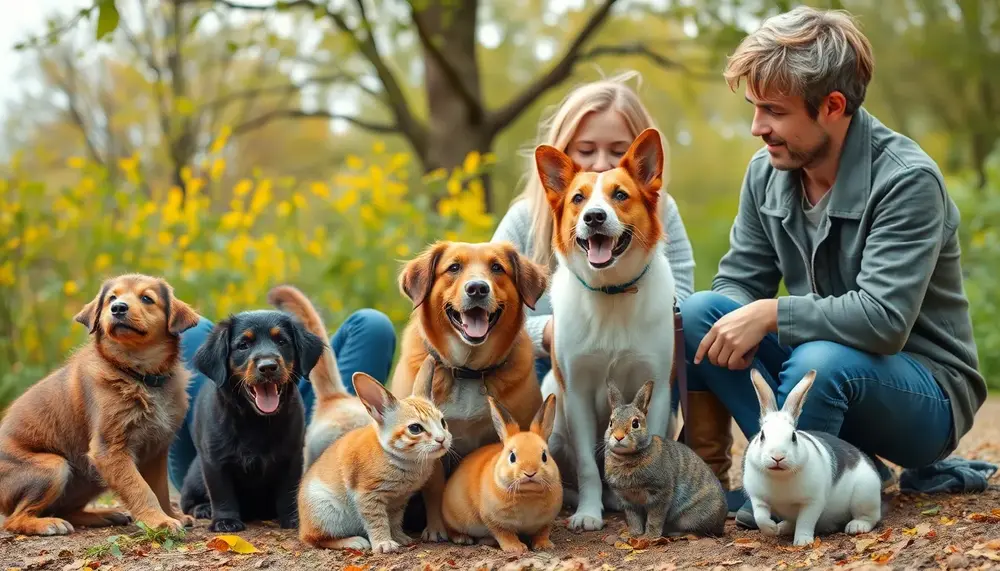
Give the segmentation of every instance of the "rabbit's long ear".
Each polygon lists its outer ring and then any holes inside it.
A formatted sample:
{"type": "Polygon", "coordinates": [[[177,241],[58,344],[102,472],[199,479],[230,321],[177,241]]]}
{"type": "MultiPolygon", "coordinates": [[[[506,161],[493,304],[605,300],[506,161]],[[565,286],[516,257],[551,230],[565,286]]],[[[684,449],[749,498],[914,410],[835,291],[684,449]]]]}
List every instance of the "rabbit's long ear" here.
{"type": "Polygon", "coordinates": [[[796,423],[801,413],[806,396],[814,381],[817,374],[815,370],[809,370],[790,392],[785,401],[782,410],[789,413],[796,423]]]}
{"type": "Polygon", "coordinates": [[[753,386],[758,398],[760,406],[760,416],[762,418],[769,413],[777,411],[776,401],[774,393],[765,379],[756,368],[751,368],[751,378],[753,386]]]}

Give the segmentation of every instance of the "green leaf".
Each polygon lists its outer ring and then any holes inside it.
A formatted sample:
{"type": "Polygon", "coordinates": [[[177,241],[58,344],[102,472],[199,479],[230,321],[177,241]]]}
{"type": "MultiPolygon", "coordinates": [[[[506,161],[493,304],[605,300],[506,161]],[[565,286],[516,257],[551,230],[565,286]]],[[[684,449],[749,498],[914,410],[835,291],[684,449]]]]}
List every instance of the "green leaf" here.
{"type": "Polygon", "coordinates": [[[107,543],[112,544],[116,543],[119,537],[118,535],[114,535],[107,538],[107,543]]]}
{"type": "Polygon", "coordinates": [[[110,551],[115,558],[121,558],[123,555],[121,550],[118,544],[112,544],[110,551]]]}
{"type": "Polygon", "coordinates": [[[279,1],[275,6],[277,12],[283,12],[288,11],[290,7],[289,2],[285,1],[279,1]]]}
{"type": "Polygon", "coordinates": [[[99,40],[116,29],[118,25],[120,16],[113,0],[103,0],[99,7],[96,35],[96,39],[99,40]]]}
{"type": "Polygon", "coordinates": [[[162,546],[165,550],[169,550],[173,548],[174,544],[174,541],[169,538],[164,541],[162,546]]]}
{"type": "Polygon", "coordinates": [[[25,42],[19,42],[14,44],[13,49],[16,51],[20,51],[24,50],[27,46],[25,42]]]}
{"type": "Polygon", "coordinates": [[[930,516],[937,515],[941,512],[941,507],[938,505],[932,508],[922,511],[920,514],[930,516]]]}
{"type": "Polygon", "coordinates": [[[228,49],[230,53],[234,53],[239,50],[239,45],[235,42],[231,41],[227,41],[227,49],[228,49]]]}
{"type": "Polygon", "coordinates": [[[327,11],[325,6],[318,4],[314,6],[314,16],[315,20],[319,20],[323,18],[327,15],[327,11]]]}

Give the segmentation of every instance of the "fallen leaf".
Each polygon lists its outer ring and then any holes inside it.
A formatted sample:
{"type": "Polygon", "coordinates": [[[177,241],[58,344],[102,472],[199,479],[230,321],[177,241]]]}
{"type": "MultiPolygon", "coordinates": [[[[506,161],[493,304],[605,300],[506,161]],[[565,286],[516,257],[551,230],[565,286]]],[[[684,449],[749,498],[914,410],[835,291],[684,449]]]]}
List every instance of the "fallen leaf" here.
{"type": "Polygon", "coordinates": [[[620,550],[633,550],[632,546],[625,542],[620,541],[616,541],[614,545],[614,547],[620,550]]]}
{"type": "Polygon", "coordinates": [[[864,538],[860,539],[854,539],[856,553],[862,553],[879,541],[877,538],[864,538]]]}
{"type": "Polygon", "coordinates": [[[744,549],[748,549],[750,550],[759,548],[762,544],[760,542],[746,537],[736,538],[730,545],[732,545],[744,549]]]}
{"type": "Polygon", "coordinates": [[[1000,550],[1000,539],[995,539],[987,542],[983,544],[976,545],[975,548],[980,549],[984,548],[992,550],[1000,550]]]}
{"type": "Polygon", "coordinates": [[[941,505],[937,505],[929,509],[921,511],[922,515],[930,516],[937,515],[941,512],[941,505]]]}
{"type": "Polygon", "coordinates": [[[995,513],[988,514],[980,513],[972,513],[967,517],[972,521],[978,523],[996,523],[1000,522],[1000,510],[994,510],[995,513]]]}
{"type": "Polygon", "coordinates": [[[719,565],[726,566],[733,566],[738,565],[742,563],[742,560],[727,560],[729,561],[724,561],[719,564],[719,565]]]}
{"type": "Polygon", "coordinates": [[[950,526],[955,524],[957,520],[946,516],[942,516],[939,521],[942,525],[950,526]]]}
{"type": "Polygon", "coordinates": [[[960,550],[957,546],[953,545],[949,545],[943,550],[947,553],[954,554],[960,552],[960,550]]]}
{"type": "Polygon", "coordinates": [[[929,535],[932,531],[930,524],[926,523],[919,523],[915,528],[904,529],[903,533],[907,535],[915,536],[920,537],[925,537],[929,535]]]}
{"type": "Polygon", "coordinates": [[[635,553],[627,555],[623,560],[626,562],[629,562],[635,560],[636,558],[634,554],[635,553]]]}
{"type": "Polygon", "coordinates": [[[996,562],[1000,562],[1000,553],[992,550],[986,550],[974,549],[969,551],[964,554],[970,557],[976,557],[988,559],[996,562]]]}
{"type": "Polygon", "coordinates": [[[365,569],[359,566],[353,565],[349,565],[344,568],[344,571],[365,571],[365,569]]]}
{"type": "Polygon", "coordinates": [[[233,535],[222,535],[213,537],[206,546],[219,551],[225,551],[230,550],[236,553],[243,554],[255,553],[260,552],[256,547],[239,536],[233,535]],[[226,549],[221,547],[220,542],[226,545],[226,549]]]}
{"type": "Polygon", "coordinates": [[[633,549],[640,550],[647,549],[650,545],[650,540],[646,538],[629,538],[628,543],[633,549]]]}

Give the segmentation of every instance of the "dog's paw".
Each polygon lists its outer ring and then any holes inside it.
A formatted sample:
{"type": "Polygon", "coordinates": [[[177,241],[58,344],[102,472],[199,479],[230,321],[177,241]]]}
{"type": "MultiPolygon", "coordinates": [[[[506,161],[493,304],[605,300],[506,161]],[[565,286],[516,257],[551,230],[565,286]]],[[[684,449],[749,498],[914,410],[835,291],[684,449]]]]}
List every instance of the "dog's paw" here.
{"type": "Polygon", "coordinates": [[[463,545],[471,545],[475,543],[475,540],[470,536],[463,534],[456,534],[451,537],[451,541],[456,544],[463,545]]]}
{"type": "Polygon", "coordinates": [[[793,543],[794,546],[804,546],[812,544],[814,541],[814,535],[811,533],[805,532],[807,533],[797,533],[794,538],[793,543]]]}
{"type": "Polygon", "coordinates": [[[206,503],[197,505],[191,510],[191,514],[194,518],[199,519],[212,519],[212,511],[210,503],[206,503]]]}
{"type": "Polygon", "coordinates": [[[400,532],[392,534],[393,540],[397,542],[402,546],[406,546],[413,545],[417,541],[405,533],[400,531],[400,532]]]}
{"type": "Polygon", "coordinates": [[[208,529],[214,532],[236,532],[245,530],[245,525],[241,520],[233,518],[220,518],[218,519],[213,519],[208,529]]]}
{"type": "Polygon", "coordinates": [[[756,519],[756,523],[759,530],[763,535],[774,537],[778,535],[778,525],[769,517],[765,519],[761,518],[756,519]]]}
{"type": "MultiPolygon", "coordinates": [[[[150,529],[167,529],[175,533],[182,531],[184,527],[184,523],[177,519],[170,517],[165,514],[157,514],[138,519],[150,529]]],[[[190,521],[190,516],[184,516],[190,521]]]]}
{"type": "Polygon", "coordinates": [[[795,525],[793,521],[787,520],[783,520],[782,522],[778,523],[776,529],[779,536],[793,535],[794,533],[795,525]]]}
{"type": "Polygon", "coordinates": [[[293,529],[298,527],[299,521],[297,515],[288,515],[279,517],[278,521],[280,528],[285,529],[293,529]]]}
{"type": "Polygon", "coordinates": [[[548,538],[534,540],[532,546],[532,550],[546,550],[555,548],[554,543],[548,538]]]}
{"type": "Polygon", "coordinates": [[[858,519],[855,519],[846,524],[845,529],[845,534],[855,535],[872,531],[873,525],[867,521],[858,519]]]}
{"type": "Polygon", "coordinates": [[[109,523],[112,526],[120,526],[129,525],[133,520],[129,512],[117,510],[109,510],[101,514],[109,523]]]}
{"type": "Polygon", "coordinates": [[[186,514],[181,514],[178,518],[181,523],[185,528],[189,528],[194,526],[195,522],[195,518],[191,516],[186,514]]]}
{"type": "Polygon", "coordinates": [[[6,530],[17,534],[46,536],[67,535],[75,532],[74,526],[70,522],[60,518],[48,517],[25,520],[22,525],[7,527],[6,530]]]}
{"type": "Polygon", "coordinates": [[[522,554],[528,552],[528,547],[523,543],[519,541],[515,541],[502,546],[501,547],[502,551],[507,553],[522,554]]]}
{"type": "Polygon", "coordinates": [[[583,510],[578,510],[574,515],[569,518],[568,527],[571,531],[594,531],[602,529],[604,525],[603,519],[599,513],[595,514],[589,513],[583,510]]]}
{"type": "Polygon", "coordinates": [[[383,554],[392,553],[400,550],[401,546],[398,542],[391,540],[389,541],[384,541],[375,543],[372,545],[372,549],[373,553],[383,554]]]}
{"type": "Polygon", "coordinates": [[[426,527],[421,536],[423,541],[426,542],[432,543],[448,541],[448,537],[447,532],[443,529],[433,529],[430,527],[426,527]]]}

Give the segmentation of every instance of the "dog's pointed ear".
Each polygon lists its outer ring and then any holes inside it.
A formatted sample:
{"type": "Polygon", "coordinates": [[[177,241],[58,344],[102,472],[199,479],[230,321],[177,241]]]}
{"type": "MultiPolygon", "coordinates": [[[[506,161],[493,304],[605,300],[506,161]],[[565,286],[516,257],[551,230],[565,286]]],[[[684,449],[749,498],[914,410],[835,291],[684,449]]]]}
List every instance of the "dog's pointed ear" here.
{"type": "Polygon", "coordinates": [[[656,129],[647,128],[633,141],[628,150],[619,162],[619,167],[624,168],[631,178],[637,182],[644,196],[655,201],[658,197],[659,191],[662,185],[662,179],[664,164],[664,151],[660,134],[656,129]]]}
{"type": "Polygon", "coordinates": [[[537,147],[534,154],[537,172],[551,208],[555,211],[561,209],[565,192],[567,191],[575,176],[581,169],[571,158],[562,151],[552,146],[543,144],[537,147]]]}
{"type": "Polygon", "coordinates": [[[214,382],[217,387],[223,387],[228,381],[230,376],[229,355],[229,348],[231,341],[232,315],[214,326],[193,357],[192,364],[196,371],[202,374],[214,382]]]}
{"type": "Polygon", "coordinates": [[[289,316],[296,355],[294,366],[294,371],[297,377],[306,378],[322,356],[322,352],[329,349],[323,339],[307,330],[305,326],[296,318],[289,316]]]}
{"type": "Polygon", "coordinates": [[[503,246],[506,251],[508,260],[511,265],[515,286],[525,305],[533,310],[538,300],[544,293],[548,285],[548,269],[532,261],[519,253],[513,244],[504,242],[503,246]]]}
{"type": "Polygon", "coordinates": [[[165,303],[167,323],[167,330],[169,334],[176,336],[194,327],[198,324],[200,317],[198,313],[186,303],[177,298],[172,287],[161,281],[160,284],[160,294],[165,303]]]}
{"type": "Polygon", "coordinates": [[[88,330],[91,335],[97,330],[101,313],[102,313],[107,293],[111,285],[111,281],[109,280],[103,283],[101,288],[97,295],[92,301],[88,302],[74,318],[76,322],[83,324],[88,330]]]}
{"type": "Polygon", "coordinates": [[[415,308],[421,305],[430,295],[436,276],[436,269],[441,258],[449,244],[445,242],[436,242],[428,247],[416,257],[405,265],[399,277],[399,285],[401,290],[413,303],[415,308]]]}

